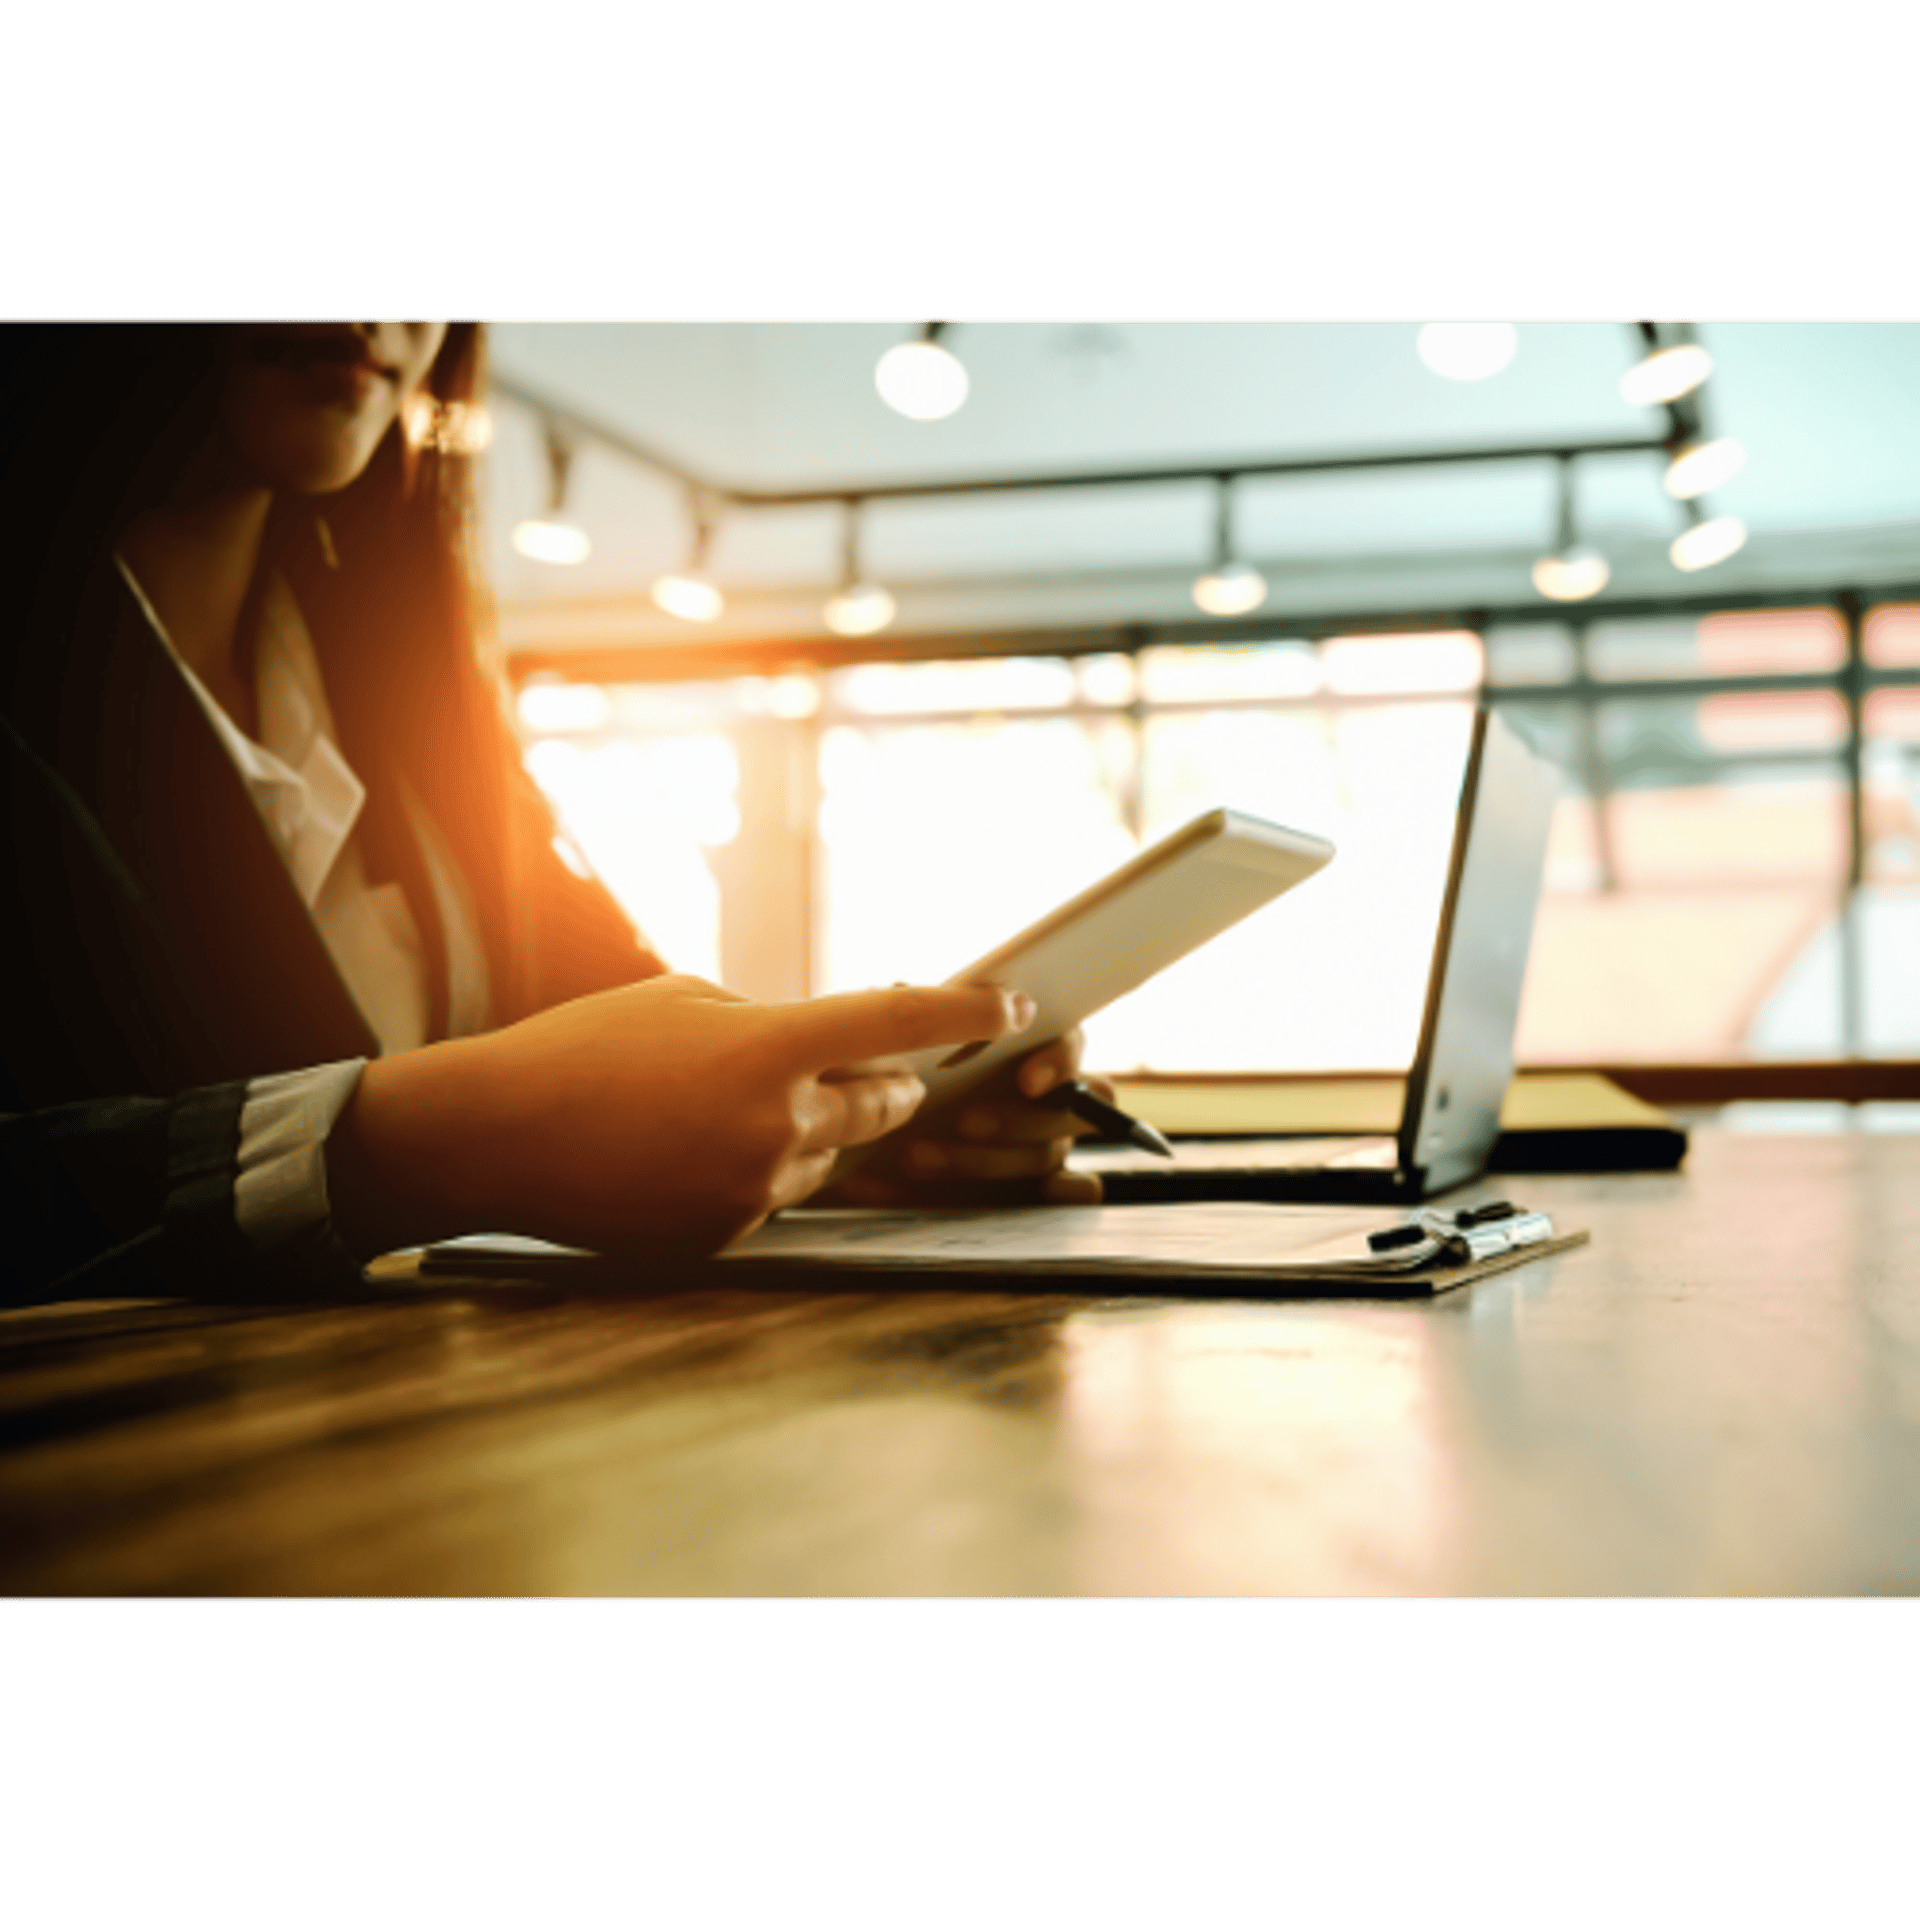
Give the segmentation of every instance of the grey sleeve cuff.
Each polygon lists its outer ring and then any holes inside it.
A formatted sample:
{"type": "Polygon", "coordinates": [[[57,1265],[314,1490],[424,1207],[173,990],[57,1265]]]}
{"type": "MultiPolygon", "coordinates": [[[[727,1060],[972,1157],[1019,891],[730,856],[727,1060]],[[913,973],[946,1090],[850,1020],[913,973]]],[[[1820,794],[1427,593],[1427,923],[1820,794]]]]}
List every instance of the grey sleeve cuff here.
{"type": "Polygon", "coordinates": [[[257,1252],[273,1253],[310,1238],[330,1220],[324,1150],[330,1131],[355,1091],[368,1061],[362,1058],[250,1080],[240,1118],[233,1214],[243,1238],[257,1252]]]}

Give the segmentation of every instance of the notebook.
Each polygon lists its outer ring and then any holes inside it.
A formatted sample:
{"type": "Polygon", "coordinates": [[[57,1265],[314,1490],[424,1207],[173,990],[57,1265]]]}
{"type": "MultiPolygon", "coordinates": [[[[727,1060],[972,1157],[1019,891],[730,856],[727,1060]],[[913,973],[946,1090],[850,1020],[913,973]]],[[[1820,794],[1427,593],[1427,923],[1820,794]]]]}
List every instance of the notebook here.
{"type": "MultiPolygon", "coordinates": [[[[1200,1139],[1284,1135],[1379,1135],[1397,1128],[1404,1101],[1405,1075],[1230,1076],[1112,1075],[1120,1108],[1168,1136],[1200,1139]]],[[[1499,1134],[1487,1164],[1487,1171],[1639,1171],[1672,1169],[1682,1163],[1689,1143],[1687,1127],[1672,1115],[1632,1094],[1601,1073],[1585,1070],[1522,1070],[1511,1082],[1502,1105],[1499,1134]]]]}

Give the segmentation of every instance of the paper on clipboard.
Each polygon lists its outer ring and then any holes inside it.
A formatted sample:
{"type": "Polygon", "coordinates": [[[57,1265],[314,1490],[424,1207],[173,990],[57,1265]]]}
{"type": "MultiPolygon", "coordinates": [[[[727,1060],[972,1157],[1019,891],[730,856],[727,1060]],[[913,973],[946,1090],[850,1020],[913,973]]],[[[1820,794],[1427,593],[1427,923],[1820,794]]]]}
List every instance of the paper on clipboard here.
{"type": "MultiPolygon", "coordinates": [[[[1011,1290],[1071,1289],[1092,1282],[1109,1291],[1273,1294],[1337,1291],[1430,1294],[1584,1242],[1585,1232],[1557,1234],[1544,1214],[1524,1215],[1499,1231],[1445,1232],[1441,1218],[1387,1208],[1286,1207],[1242,1202],[1202,1202],[1167,1208],[1050,1207],[986,1210],[796,1210],[770,1220],[750,1238],[692,1270],[692,1284],[822,1283],[872,1277],[910,1286],[959,1277],[1011,1290]],[[1421,1225],[1415,1240],[1381,1251],[1370,1244],[1370,1235],[1421,1225]]],[[[430,1249],[421,1271],[561,1278],[568,1269],[615,1274],[618,1263],[509,1236],[483,1236],[430,1249]]]]}

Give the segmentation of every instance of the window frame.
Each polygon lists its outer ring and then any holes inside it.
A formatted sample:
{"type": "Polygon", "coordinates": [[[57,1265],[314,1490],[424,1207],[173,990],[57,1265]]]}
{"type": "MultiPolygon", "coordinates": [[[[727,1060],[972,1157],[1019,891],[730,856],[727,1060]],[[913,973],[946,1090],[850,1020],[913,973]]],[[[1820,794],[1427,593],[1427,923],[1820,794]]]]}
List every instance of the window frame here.
{"type": "MultiPolygon", "coordinates": [[[[1920,667],[1876,665],[1865,657],[1866,626],[1874,613],[1920,604],[1920,581],[1882,585],[1608,598],[1573,607],[1531,602],[1515,606],[1312,614],[1218,622],[1160,622],[1086,628],[877,635],[851,642],[827,634],[578,648],[521,644],[504,659],[515,692],[536,677],[614,684],[716,683],[799,674],[821,676],[823,696],[818,714],[792,724],[817,740],[820,728],[843,721],[874,727],[967,719],[966,708],[853,714],[834,711],[824,678],[835,669],[871,663],[941,663],[1024,657],[1068,659],[1182,646],[1234,647],[1275,641],[1469,632],[1484,642],[1504,628],[1560,628],[1571,641],[1572,670],[1558,680],[1500,680],[1492,647],[1479,696],[1493,705],[1573,708],[1581,732],[1579,779],[1600,806],[1612,790],[1597,733],[1601,707],[1638,701],[1698,699],[1719,693],[1832,692],[1843,702],[1847,732],[1835,750],[1724,754],[1725,765],[1838,759],[1846,796],[1846,865],[1840,898],[1842,1054],[1805,1061],[1603,1062],[1590,1068],[1649,1099],[1684,1105],[1744,1098],[1861,1101],[1920,1097],[1920,1060],[1862,1056],[1863,963],[1855,903],[1865,879],[1868,847],[1864,782],[1867,700],[1886,688],[1920,688],[1920,667]],[[1839,618],[1844,654],[1831,669],[1604,679],[1592,673],[1587,638],[1598,624],[1766,610],[1819,610],[1839,618]]],[[[1075,699],[1064,705],[975,708],[970,712],[1122,717],[1214,708],[1255,711],[1462,698],[1461,693],[1318,694],[1187,701],[1144,700],[1137,694],[1129,705],[1075,699]]],[[[809,907],[803,945],[809,957],[819,952],[816,908],[809,907]]]]}

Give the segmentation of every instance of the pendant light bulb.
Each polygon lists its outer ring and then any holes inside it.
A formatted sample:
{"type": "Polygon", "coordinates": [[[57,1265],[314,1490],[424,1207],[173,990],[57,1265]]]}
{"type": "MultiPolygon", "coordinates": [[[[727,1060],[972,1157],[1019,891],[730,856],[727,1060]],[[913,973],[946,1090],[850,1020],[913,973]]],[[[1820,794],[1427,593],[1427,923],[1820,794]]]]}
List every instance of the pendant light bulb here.
{"type": "Polygon", "coordinates": [[[1559,554],[1542,557],[1533,564],[1531,577],[1536,588],[1543,596],[1559,601],[1572,602],[1590,598],[1604,589],[1610,578],[1610,564],[1596,549],[1581,547],[1559,554]]]}
{"type": "Polygon", "coordinates": [[[1737,438],[1724,437],[1712,440],[1685,442],[1675,450],[1664,476],[1665,489],[1671,497],[1682,500],[1693,499],[1723,484],[1741,470],[1745,463],[1746,449],[1737,438]]]}
{"type": "Polygon", "coordinates": [[[1623,399],[1635,406],[1663,405],[1694,391],[1706,381],[1712,370],[1712,359],[1706,349],[1692,342],[1655,349],[1622,376],[1619,389],[1623,399]]]}
{"type": "Polygon", "coordinates": [[[858,637],[881,631],[893,621],[897,610],[893,597],[883,585],[863,578],[859,551],[860,503],[856,498],[846,501],[840,586],[823,607],[823,619],[831,631],[844,637],[858,637]]]}
{"type": "Polygon", "coordinates": [[[856,637],[878,632],[891,624],[897,611],[894,599],[884,586],[870,582],[856,582],[840,590],[824,607],[824,619],[831,630],[844,637],[856,637]]]}
{"type": "Polygon", "coordinates": [[[1232,474],[1221,474],[1217,481],[1214,551],[1212,567],[1194,581],[1191,591],[1194,602],[1204,613],[1223,618],[1239,617],[1259,607],[1267,599],[1268,582],[1256,568],[1235,558],[1232,525],[1232,474]]]}
{"type": "Polygon", "coordinates": [[[697,493],[691,501],[694,535],[688,566],[657,578],[649,592],[654,605],[675,618],[702,624],[714,621],[724,610],[724,597],[706,572],[706,558],[711,536],[711,525],[705,501],[697,493]]]}
{"type": "Polygon", "coordinates": [[[1430,323],[1422,327],[1415,343],[1420,358],[1433,372],[1450,379],[1467,382],[1485,379],[1504,369],[1514,359],[1518,345],[1516,328],[1510,323],[1430,323]]]}
{"type": "Polygon", "coordinates": [[[909,419],[931,421],[950,416],[964,404],[970,388],[966,368],[952,352],[938,342],[943,323],[927,323],[919,339],[897,345],[882,355],[875,369],[875,385],[885,404],[909,419]]]}
{"type": "Polygon", "coordinates": [[[1263,575],[1247,563],[1232,562],[1215,568],[1195,581],[1192,588],[1192,597],[1201,610],[1216,617],[1237,617],[1257,609],[1268,598],[1268,584],[1263,575]]]}
{"type": "Polygon", "coordinates": [[[724,609],[724,599],[718,588],[701,573],[688,572],[665,575],[656,580],[649,595],[656,606],[677,618],[698,623],[708,623],[717,618],[724,609]]]}
{"type": "Polygon", "coordinates": [[[591,554],[591,542],[585,531],[566,511],[573,447],[556,429],[548,428],[547,449],[549,468],[549,500],[547,512],[522,520],[512,531],[511,543],[523,556],[551,565],[578,565],[591,554]]]}
{"type": "Polygon", "coordinates": [[[1557,601],[1571,602],[1589,599],[1603,590],[1610,578],[1610,565],[1602,553],[1579,540],[1575,510],[1573,460],[1564,454],[1558,458],[1556,526],[1552,551],[1535,561],[1530,572],[1534,586],[1543,596],[1557,601]]]}
{"type": "Polygon", "coordinates": [[[1747,529],[1742,521],[1732,515],[1702,520],[1688,527],[1671,542],[1669,551],[1672,564],[1682,572],[1697,572],[1718,564],[1740,550],[1747,541],[1747,529]]]}
{"type": "Polygon", "coordinates": [[[585,531],[569,519],[552,514],[522,521],[514,528],[511,538],[514,548],[525,557],[551,565],[576,565],[586,560],[591,552],[591,541],[585,531]]]}

